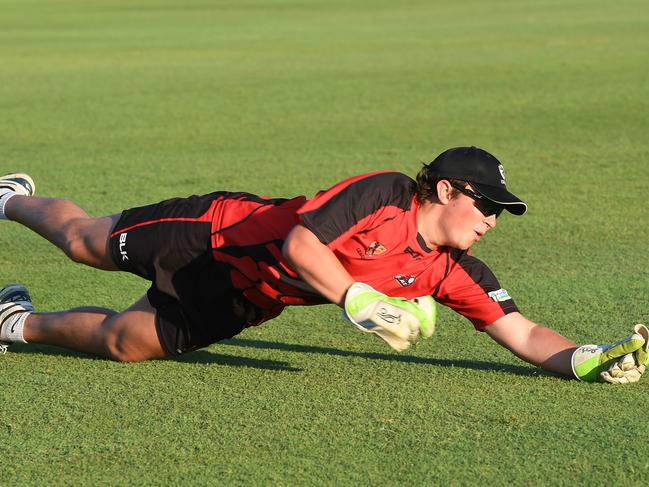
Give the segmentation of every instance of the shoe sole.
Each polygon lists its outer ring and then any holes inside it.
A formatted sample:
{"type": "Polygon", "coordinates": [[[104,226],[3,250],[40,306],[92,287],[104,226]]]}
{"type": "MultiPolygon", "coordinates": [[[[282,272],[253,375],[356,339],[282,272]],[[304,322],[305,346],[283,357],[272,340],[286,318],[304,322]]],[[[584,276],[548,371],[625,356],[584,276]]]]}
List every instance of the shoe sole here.
{"type": "MultiPolygon", "coordinates": [[[[0,177],[0,181],[5,180],[18,179],[22,179],[30,186],[26,188],[27,192],[18,192],[24,195],[31,196],[35,194],[35,184],[32,178],[28,175],[24,173],[12,173],[0,177]]],[[[9,181],[13,186],[17,186],[21,188],[25,188],[25,186],[17,182],[9,181]]]]}

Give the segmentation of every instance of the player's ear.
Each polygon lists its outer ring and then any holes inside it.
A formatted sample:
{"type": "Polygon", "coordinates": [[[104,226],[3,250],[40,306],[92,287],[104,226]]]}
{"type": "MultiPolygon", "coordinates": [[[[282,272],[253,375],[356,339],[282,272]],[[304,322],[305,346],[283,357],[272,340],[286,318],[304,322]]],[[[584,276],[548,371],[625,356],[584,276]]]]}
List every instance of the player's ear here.
{"type": "Polygon", "coordinates": [[[437,199],[440,204],[446,205],[451,201],[452,197],[453,188],[448,180],[444,179],[438,181],[436,186],[437,192],[437,199]]]}

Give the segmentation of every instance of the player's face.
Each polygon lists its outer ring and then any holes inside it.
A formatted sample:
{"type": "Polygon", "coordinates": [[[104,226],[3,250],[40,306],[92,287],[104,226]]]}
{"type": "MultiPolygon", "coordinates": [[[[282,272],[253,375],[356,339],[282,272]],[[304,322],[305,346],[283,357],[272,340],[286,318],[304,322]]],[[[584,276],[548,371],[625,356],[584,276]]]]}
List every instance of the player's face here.
{"type": "MultiPolygon", "coordinates": [[[[475,200],[463,192],[451,198],[452,188],[448,182],[444,183],[438,192],[441,204],[436,213],[436,218],[429,219],[423,224],[428,226],[426,230],[436,245],[442,245],[460,249],[467,249],[480,240],[488,231],[496,226],[496,212],[485,210],[484,206],[476,204],[475,200]],[[483,211],[491,214],[485,215],[483,211]]],[[[472,191],[472,187],[468,186],[467,190],[472,191]]]]}

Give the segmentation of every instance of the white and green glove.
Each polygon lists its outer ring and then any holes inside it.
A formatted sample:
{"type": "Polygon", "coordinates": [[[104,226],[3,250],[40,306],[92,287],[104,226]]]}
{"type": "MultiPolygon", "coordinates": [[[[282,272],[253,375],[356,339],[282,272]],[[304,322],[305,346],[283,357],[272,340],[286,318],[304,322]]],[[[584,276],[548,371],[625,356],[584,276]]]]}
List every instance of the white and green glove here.
{"type": "Polygon", "coordinates": [[[636,351],[628,354],[618,360],[607,370],[602,372],[601,379],[610,383],[633,383],[638,381],[646,370],[646,366],[649,365],[649,329],[643,325],[639,324],[634,327],[634,331],[642,335],[645,340],[645,344],[636,351]]]}
{"type": "Polygon", "coordinates": [[[381,338],[397,351],[404,351],[416,340],[420,333],[427,338],[434,334],[436,318],[436,304],[430,295],[410,300],[403,298],[390,297],[376,290],[364,283],[356,282],[348,290],[345,297],[344,316],[362,331],[375,334],[381,338]]]}
{"type": "Polygon", "coordinates": [[[584,345],[576,349],[572,356],[572,369],[575,377],[582,381],[591,382],[600,381],[619,384],[637,382],[640,378],[649,364],[649,329],[643,325],[639,324],[634,327],[634,333],[613,345],[584,345]]]}

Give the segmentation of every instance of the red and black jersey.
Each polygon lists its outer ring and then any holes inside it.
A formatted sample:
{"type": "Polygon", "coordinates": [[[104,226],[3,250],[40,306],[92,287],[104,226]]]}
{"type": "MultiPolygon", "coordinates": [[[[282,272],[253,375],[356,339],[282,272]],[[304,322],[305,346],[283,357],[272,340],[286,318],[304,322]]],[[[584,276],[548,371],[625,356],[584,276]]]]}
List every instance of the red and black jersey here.
{"type": "Polygon", "coordinates": [[[418,202],[415,195],[416,185],[412,179],[398,172],[386,171],[349,178],[307,201],[303,196],[292,199],[269,199],[243,193],[230,193],[218,202],[213,215],[213,254],[215,259],[228,263],[234,269],[231,277],[235,285],[254,303],[277,314],[287,304],[318,304],[326,302],[291,269],[281,254],[281,248],[288,233],[296,224],[301,223],[316,235],[321,242],[329,247],[354,279],[363,282],[388,295],[408,298],[429,295],[470,319],[477,329],[481,329],[508,313],[518,310],[515,304],[486,265],[465,251],[443,247],[429,249],[417,229],[418,202]]]}
{"type": "Polygon", "coordinates": [[[228,264],[232,270],[230,275],[233,285],[242,291],[245,297],[260,308],[271,311],[265,319],[269,319],[279,314],[286,305],[297,305],[320,304],[328,302],[312,288],[301,280],[295,271],[288,265],[281,252],[283,244],[290,230],[300,222],[296,212],[307,201],[303,195],[292,199],[276,199],[266,198],[246,193],[224,193],[215,201],[212,219],[212,253],[215,260],[228,264]]]}

